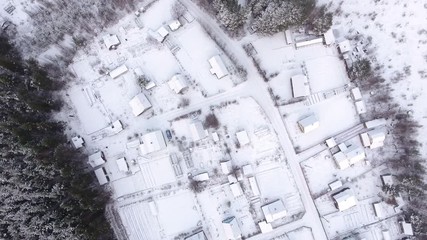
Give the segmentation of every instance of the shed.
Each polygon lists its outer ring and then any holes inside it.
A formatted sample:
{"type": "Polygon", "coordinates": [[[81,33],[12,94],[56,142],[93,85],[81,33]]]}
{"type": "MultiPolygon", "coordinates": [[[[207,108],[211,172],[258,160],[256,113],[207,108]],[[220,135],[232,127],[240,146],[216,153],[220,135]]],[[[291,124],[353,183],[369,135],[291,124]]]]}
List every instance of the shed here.
{"type": "Polygon", "coordinates": [[[79,148],[83,147],[84,143],[84,139],[79,136],[74,136],[76,137],[72,137],[72,143],[75,149],[79,149],[79,148]]]}
{"type": "Polygon", "coordinates": [[[330,137],[332,138],[327,139],[325,142],[329,149],[330,148],[335,147],[337,144],[334,137],[330,137]]]}
{"type": "Polygon", "coordinates": [[[127,172],[129,171],[129,167],[127,162],[126,162],[125,158],[120,158],[116,160],[117,165],[119,170],[122,172],[127,172]]]}
{"type": "Polygon", "coordinates": [[[354,101],[357,101],[362,99],[362,95],[360,90],[357,86],[356,88],[351,89],[351,95],[354,101]]]}
{"type": "Polygon", "coordinates": [[[200,231],[196,233],[185,238],[183,239],[186,240],[207,240],[205,233],[202,231],[200,231]]]}
{"type": "Polygon", "coordinates": [[[368,129],[376,128],[377,127],[386,125],[387,121],[383,118],[379,118],[381,119],[376,119],[369,121],[365,122],[364,126],[368,129]]]}
{"type": "Polygon", "coordinates": [[[109,75],[114,79],[127,72],[128,70],[127,66],[126,65],[122,65],[118,67],[111,71],[110,71],[109,75]]]}
{"type": "Polygon", "coordinates": [[[333,29],[330,29],[324,33],[323,36],[325,44],[329,46],[329,45],[334,44],[336,40],[335,37],[334,32],[333,34],[333,29]]]}
{"type": "Polygon", "coordinates": [[[229,174],[231,172],[232,168],[231,161],[225,161],[220,163],[222,172],[224,174],[229,174]]]}
{"type": "Polygon", "coordinates": [[[267,221],[262,221],[258,223],[258,225],[261,231],[261,233],[267,233],[273,231],[272,225],[271,224],[266,222],[267,221]]]}
{"type": "Polygon", "coordinates": [[[116,49],[119,44],[120,46],[120,41],[117,36],[118,35],[110,34],[103,37],[104,44],[105,44],[108,50],[116,49]]]}
{"type": "Polygon", "coordinates": [[[196,121],[191,123],[190,122],[189,129],[190,127],[190,131],[193,141],[197,141],[202,139],[208,136],[207,132],[203,127],[202,123],[200,121],[196,121]]]}
{"type": "Polygon", "coordinates": [[[238,197],[243,195],[243,193],[239,183],[237,181],[236,183],[232,183],[229,185],[231,190],[234,197],[238,197]]]}
{"type": "Polygon", "coordinates": [[[338,47],[341,54],[342,52],[342,54],[350,51],[351,49],[351,45],[349,40],[344,40],[340,42],[339,41],[338,47]]]}
{"type": "Polygon", "coordinates": [[[251,165],[249,164],[246,165],[242,167],[242,171],[244,176],[249,176],[253,174],[253,169],[251,165]]]}
{"type": "Polygon", "coordinates": [[[228,71],[224,63],[219,55],[215,55],[217,56],[214,56],[209,59],[209,63],[211,67],[210,71],[212,75],[213,74],[216,75],[217,78],[220,79],[225,76],[228,75],[228,71]]]}
{"type": "Polygon", "coordinates": [[[249,144],[250,142],[247,132],[244,130],[237,132],[236,135],[238,141],[241,147],[242,146],[249,144]]]}
{"type": "Polygon", "coordinates": [[[263,212],[267,223],[270,223],[274,221],[282,218],[287,216],[287,212],[283,203],[281,199],[275,201],[261,207],[261,208],[263,212]]]}
{"type": "Polygon", "coordinates": [[[179,74],[175,74],[168,82],[168,85],[171,90],[178,94],[182,93],[184,90],[188,88],[188,84],[183,75],[179,74]]]}
{"type": "Polygon", "coordinates": [[[316,116],[313,114],[309,116],[302,119],[303,120],[298,121],[298,125],[302,132],[304,133],[308,133],[314,130],[320,126],[320,123],[316,116]]]}
{"type": "Polygon", "coordinates": [[[318,37],[320,38],[316,38],[302,41],[296,43],[296,48],[299,48],[308,46],[318,44],[322,44],[324,39],[322,38],[324,37],[318,37]]]}
{"type": "Polygon", "coordinates": [[[335,190],[343,186],[342,182],[340,181],[342,180],[337,180],[335,181],[330,183],[329,186],[331,191],[335,190]]]}
{"type": "Polygon", "coordinates": [[[103,167],[96,169],[94,172],[100,185],[103,185],[109,182],[109,178],[106,173],[105,169],[103,167]]]}
{"type": "Polygon", "coordinates": [[[335,204],[335,205],[339,210],[340,211],[344,211],[353,207],[357,205],[357,201],[355,197],[353,195],[350,189],[346,189],[332,196],[334,200],[335,204]]]}
{"type": "Polygon", "coordinates": [[[134,115],[134,116],[138,116],[148,109],[152,107],[151,103],[149,101],[146,96],[142,93],[140,93],[134,97],[129,103],[130,106],[134,115]]]}
{"type": "Polygon", "coordinates": [[[164,40],[169,34],[168,30],[163,26],[162,26],[158,28],[156,32],[158,36],[157,40],[160,42],[163,42],[164,40]]]}
{"type": "Polygon", "coordinates": [[[365,104],[363,100],[360,100],[355,102],[356,112],[359,114],[367,113],[365,112],[367,111],[366,108],[365,104]]]}
{"type": "Polygon", "coordinates": [[[88,157],[88,163],[94,168],[99,166],[105,163],[104,155],[102,151],[99,151],[94,153],[88,157]]]}
{"type": "Polygon", "coordinates": [[[306,76],[302,74],[300,74],[291,77],[291,83],[292,87],[293,95],[294,98],[307,96],[310,95],[310,91],[309,84],[308,80],[306,76]]]}
{"type": "Polygon", "coordinates": [[[382,233],[383,240],[392,240],[389,230],[383,230],[382,233]]]}
{"type": "Polygon", "coordinates": [[[250,184],[250,187],[254,196],[258,196],[260,195],[260,191],[257,183],[255,177],[249,177],[248,180],[250,184]]]}
{"type": "Polygon", "coordinates": [[[193,175],[193,180],[198,181],[205,181],[209,180],[209,174],[206,172],[198,174],[194,176],[193,175]]]}
{"type": "Polygon", "coordinates": [[[146,155],[163,149],[166,148],[166,143],[162,134],[162,131],[158,130],[143,135],[141,138],[142,142],[142,144],[140,144],[139,149],[141,155],[146,155]]]}
{"type": "Polygon", "coordinates": [[[226,238],[226,240],[230,240],[239,239],[241,238],[241,231],[236,218],[234,217],[228,217],[230,218],[226,218],[222,223],[226,238]]]}
{"type": "Polygon", "coordinates": [[[383,184],[383,186],[389,185],[390,186],[394,184],[393,177],[393,175],[389,174],[383,174],[385,175],[381,175],[381,179],[383,184]]]}
{"type": "Polygon", "coordinates": [[[384,211],[382,202],[376,202],[378,203],[373,203],[373,206],[376,217],[381,218],[385,217],[384,216],[384,211]]]}
{"type": "Polygon", "coordinates": [[[294,43],[292,35],[292,31],[289,29],[285,31],[285,35],[286,43],[289,45],[294,43]]]}
{"type": "Polygon", "coordinates": [[[371,144],[370,137],[369,139],[368,133],[362,133],[361,135],[360,133],[360,138],[362,143],[364,147],[369,147],[371,144]]]}
{"type": "Polygon", "coordinates": [[[219,137],[217,133],[218,132],[212,132],[211,135],[214,142],[218,142],[219,141],[219,137]]]}
{"type": "Polygon", "coordinates": [[[181,27],[181,25],[180,21],[176,19],[177,20],[172,20],[171,23],[170,21],[168,25],[171,30],[174,31],[175,31],[181,27]]]}
{"type": "Polygon", "coordinates": [[[412,225],[411,223],[403,222],[405,221],[401,222],[402,233],[405,235],[413,236],[413,230],[412,225]]]}

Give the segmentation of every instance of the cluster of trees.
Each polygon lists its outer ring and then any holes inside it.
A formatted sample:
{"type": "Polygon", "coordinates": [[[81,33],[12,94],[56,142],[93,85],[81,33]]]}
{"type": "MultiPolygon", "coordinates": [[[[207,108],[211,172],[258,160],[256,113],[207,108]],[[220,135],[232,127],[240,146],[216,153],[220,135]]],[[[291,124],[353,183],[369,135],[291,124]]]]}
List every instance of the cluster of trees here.
{"type": "Polygon", "coordinates": [[[427,201],[427,185],[425,181],[426,172],[425,167],[425,160],[420,152],[421,144],[417,141],[418,134],[418,130],[421,126],[415,121],[409,112],[401,108],[390,95],[392,90],[389,84],[386,80],[379,76],[377,72],[381,68],[377,67],[373,68],[371,62],[367,59],[362,59],[355,62],[349,72],[350,77],[363,89],[367,91],[371,91],[375,94],[370,97],[370,102],[367,106],[375,108],[371,112],[370,118],[386,118],[392,120],[392,128],[390,129],[391,141],[393,143],[388,145],[387,152],[381,156],[392,169],[398,181],[395,185],[383,187],[383,191],[393,196],[400,194],[406,199],[408,204],[405,209],[405,214],[406,220],[413,223],[415,233],[420,236],[427,232],[427,201]]]}
{"type": "Polygon", "coordinates": [[[110,239],[114,236],[104,215],[104,209],[110,195],[94,183],[94,177],[84,163],[87,157],[70,147],[64,132],[64,123],[53,120],[52,115],[61,108],[61,100],[56,97],[56,91],[61,88],[61,84],[51,79],[46,72],[34,61],[26,61],[22,59],[15,49],[4,36],[0,36],[0,154],[0,239],[110,239]]]}
{"type": "Polygon", "coordinates": [[[247,6],[241,6],[237,0],[197,0],[201,5],[217,18],[220,23],[224,26],[226,30],[233,35],[237,35],[242,31],[244,26],[248,21],[251,28],[255,31],[262,34],[273,34],[287,29],[291,27],[302,26],[306,26],[308,30],[316,34],[320,34],[325,32],[331,27],[333,15],[328,10],[326,5],[316,6],[315,0],[262,0],[250,1],[247,6]]]}

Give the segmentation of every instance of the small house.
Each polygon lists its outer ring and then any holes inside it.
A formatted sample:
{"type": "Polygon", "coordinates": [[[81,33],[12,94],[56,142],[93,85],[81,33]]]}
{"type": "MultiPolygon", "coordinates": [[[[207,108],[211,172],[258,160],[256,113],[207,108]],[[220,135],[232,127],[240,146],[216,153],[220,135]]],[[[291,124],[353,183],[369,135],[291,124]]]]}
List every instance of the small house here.
{"type": "Polygon", "coordinates": [[[332,196],[334,200],[335,206],[337,207],[339,211],[344,211],[353,207],[357,205],[357,199],[353,195],[350,189],[346,189],[332,196]]]}
{"type": "Polygon", "coordinates": [[[151,103],[149,101],[146,96],[142,93],[140,93],[134,97],[129,103],[130,106],[134,115],[134,116],[138,116],[144,112],[145,111],[152,107],[151,103]]]}
{"type": "Polygon", "coordinates": [[[392,186],[394,184],[393,175],[389,174],[383,174],[385,175],[381,175],[381,179],[383,184],[383,186],[392,186]]]}
{"type": "Polygon", "coordinates": [[[234,217],[229,217],[229,218],[224,219],[222,223],[226,239],[226,240],[230,240],[241,239],[242,235],[241,231],[236,218],[234,217]]]}
{"type": "Polygon", "coordinates": [[[236,135],[239,145],[242,146],[249,144],[250,142],[247,132],[244,130],[237,132],[236,135]]]}
{"type": "Polygon", "coordinates": [[[237,183],[232,183],[229,185],[232,193],[234,197],[238,197],[243,195],[242,188],[241,190],[240,183],[236,182],[237,183]]]}
{"type": "Polygon", "coordinates": [[[94,153],[88,157],[88,162],[91,166],[91,167],[95,168],[105,163],[104,155],[102,151],[97,151],[99,152],[94,153]]]}
{"type": "Polygon", "coordinates": [[[330,137],[332,138],[327,139],[325,142],[328,148],[332,148],[336,146],[337,144],[334,137],[330,137]]]}
{"type": "Polygon", "coordinates": [[[116,160],[116,163],[118,167],[119,171],[124,172],[128,172],[129,170],[129,168],[128,163],[127,163],[125,158],[120,158],[116,160]]]}
{"type": "Polygon", "coordinates": [[[180,94],[189,87],[184,77],[180,74],[175,74],[168,82],[168,84],[169,88],[177,94],[180,94]]]}
{"type": "Polygon", "coordinates": [[[271,224],[266,222],[267,221],[262,221],[258,223],[258,225],[261,231],[261,233],[267,233],[273,231],[272,225],[271,224]]]}
{"type": "Polygon", "coordinates": [[[367,112],[365,104],[363,100],[360,100],[355,102],[356,111],[358,114],[362,114],[367,112]]]}
{"type": "Polygon", "coordinates": [[[341,54],[343,54],[349,52],[351,49],[351,45],[349,40],[344,40],[338,43],[338,48],[341,54]]]}
{"type": "Polygon", "coordinates": [[[216,75],[217,78],[220,79],[223,77],[228,75],[228,71],[223,61],[219,55],[217,55],[212,57],[208,60],[211,67],[210,72],[212,73],[210,74],[216,75]]]}
{"type": "Polygon", "coordinates": [[[210,179],[208,178],[210,178],[208,173],[206,172],[198,174],[194,176],[193,175],[193,180],[198,181],[206,181],[210,179]]]}
{"type": "Polygon", "coordinates": [[[340,181],[342,180],[337,180],[329,184],[329,187],[331,191],[335,190],[343,186],[342,182],[340,181]]]}
{"type": "Polygon", "coordinates": [[[372,129],[377,127],[386,125],[387,121],[383,118],[379,118],[381,119],[376,119],[369,121],[365,122],[364,124],[367,129],[372,129]]]}
{"type": "Polygon", "coordinates": [[[373,203],[373,206],[376,217],[381,218],[385,217],[384,216],[384,214],[383,203],[381,202],[376,202],[378,203],[373,203]]]}
{"type": "Polygon", "coordinates": [[[139,147],[140,154],[142,155],[146,155],[155,152],[159,151],[166,148],[166,143],[162,133],[162,131],[158,130],[143,135],[141,138],[142,142],[139,147]]]}
{"type": "Polygon", "coordinates": [[[334,44],[336,40],[335,37],[334,32],[333,34],[333,29],[330,29],[324,33],[323,36],[325,45],[329,46],[330,45],[334,44]]]}
{"type": "Polygon", "coordinates": [[[283,218],[287,216],[287,212],[283,203],[281,199],[275,201],[261,207],[262,211],[263,212],[267,223],[270,223],[275,221],[276,220],[283,218]]]}
{"type": "Polygon", "coordinates": [[[243,174],[245,177],[253,175],[253,169],[251,165],[249,164],[248,164],[244,166],[243,165],[242,170],[243,174]]]}
{"type": "Polygon", "coordinates": [[[193,141],[197,141],[202,139],[208,136],[207,132],[203,127],[202,123],[200,121],[197,121],[190,123],[189,127],[192,138],[193,141]]]}
{"type": "Polygon", "coordinates": [[[358,101],[362,99],[362,95],[360,90],[357,86],[356,88],[351,89],[351,97],[352,97],[354,101],[358,101]]]}
{"type": "Polygon", "coordinates": [[[306,76],[302,74],[297,74],[299,75],[292,76],[291,79],[291,83],[293,95],[294,98],[303,97],[310,95],[310,91],[309,84],[308,80],[306,76]]]}
{"type": "Polygon", "coordinates": [[[298,121],[298,125],[300,129],[303,133],[308,133],[316,129],[320,126],[320,123],[316,116],[313,114],[309,116],[302,119],[303,120],[298,121]]]}
{"type": "Polygon", "coordinates": [[[79,148],[83,147],[84,143],[84,139],[79,136],[74,136],[76,137],[72,137],[72,143],[75,149],[79,149],[79,148]]]}
{"type": "Polygon", "coordinates": [[[412,224],[410,223],[408,223],[404,221],[402,221],[401,224],[402,234],[410,236],[413,236],[414,235],[413,232],[412,224]]]}
{"type": "Polygon", "coordinates": [[[100,185],[103,185],[109,182],[110,181],[104,168],[102,167],[97,169],[94,172],[100,185]]]}
{"type": "Polygon", "coordinates": [[[170,31],[175,31],[181,27],[181,25],[180,21],[176,19],[177,20],[174,20],[170,22],[169,21],[168,27],[172,30],[170,31]]]}
{"type": "Polygon", "coordinates": [[[118,35],[110,34],[103,37],[104,44],[105,44],[108,50],[112,50],[117,48],[120,44],[121,43],[117,36],[118,35]]]}
{"type": "Polygon", "coordinates": [[[158,36],[156,39],[160,42],[163,42],[164,40],[169,34],[168,30],[163,26],[159,27],[161,28],[158,28],[156,32],[158,36]]]}
{"type": "Polygon", "coordinates": [[[220,163],[222,172],[224,174],[229,174],[231,172],[232,168],[231,161],[225,161],[220,163]]]}
{"type": "Polygon", "coordinates": [[[110,77],[114,79],[120,76],[128,71],[128,67],[127,69],[126,65],[122,65],[118,67],[113,70],[109,73],[110,77]]]}

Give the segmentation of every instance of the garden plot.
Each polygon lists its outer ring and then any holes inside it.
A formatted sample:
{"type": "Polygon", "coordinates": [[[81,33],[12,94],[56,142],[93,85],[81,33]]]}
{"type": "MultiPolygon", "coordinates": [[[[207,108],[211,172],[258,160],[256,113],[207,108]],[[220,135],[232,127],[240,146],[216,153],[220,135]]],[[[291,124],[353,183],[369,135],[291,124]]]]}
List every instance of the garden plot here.
{"type": "Polygon", "coordinates": [[[87,57],[83,59],[72,64],[71,67],[73,71],[77,76],[79,78],[87,82],[92,81],[102,76],[98,72],[94,70],[94,66],[98,64],[99,64],[99,60],[97,57],[93,56],[84,56],[87,57]]]}
{"type": "Polygon", "coordinates": [[[325,56],[311,59],[305,61],[305,66],[307,71],[308,79],[311,90],[312,93],[324,91],[344,86],[344,85],[349,83],[349,81],[343,61],[337,57],[333,56],[325,56]]]}
{"type": "Polygon", "coordinates": [[[176,181],[175,173],[171,165],[170,159],[168,154],[164,154],[159,156],[154,157],[149,160],[144,158],[141,158],[138,160],[143,177],[143,182],[139,183],[142,185],[145,185],[146,188],[150,188],[157,187],[161,186],[165,184],[171,183],[176,181]]]}
{"type": "Polygon", "coordinates": [[[299,107],[292,110],[285,106],[279,108],[282,114],[284,114],[284,121],[292,141],[295,148],[299,148],[299,150],[304,150],[340,133],[360,123],[360,118],[357,114],[353,103],[349,98],[349,94],[341,94],[316,104],[306,107],[299,107]],[[320,123],[320,126],[309,133],[302,133],[297,122],[306,117],[312,114],[315,114],[320,123]]]}
{"type": "Polygon", "coordinates": [[[211,67],[208,60],[215,55],[219,55],[227,68],[229,73],[231,73],[235,67],[225,54],[224,55],[216,44],[204,31],[200,24],[194,21],[191,25],[174,35],[176,41],[180,48],[180,50],[174,54],[186,73],[191,76],[201,89],[204,96],[211,96],[230,89],[234,86],[233,79],[238,77],[230,74],[219,79],[210,72],[211,67]]]}
{"type": "Polygon", "coordinates": [[[190,231],[201,225],[201,216],[195,204],[194,196],[191,192],[185,191],[187,192],[182,192],[163,198],[154,201],[157,208],[158,213],[157,218],[159,223],[161,227],[160,231],[163,237],[166,237],[167,239],[171,239],[177,235],[184,232],[190,231]]]}

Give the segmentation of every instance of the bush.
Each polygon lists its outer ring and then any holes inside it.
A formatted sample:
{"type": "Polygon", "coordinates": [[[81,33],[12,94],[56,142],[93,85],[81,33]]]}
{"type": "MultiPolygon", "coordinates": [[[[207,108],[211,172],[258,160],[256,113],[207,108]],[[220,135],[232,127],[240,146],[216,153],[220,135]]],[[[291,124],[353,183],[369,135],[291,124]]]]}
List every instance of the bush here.
{"type": "Polygon", "coordinates": [[[215,114],[211,113],[206,116],[204,124],[205,128],[210,128],[217,129],[219,126],[220,125],[218,120],[215,114]]]}

